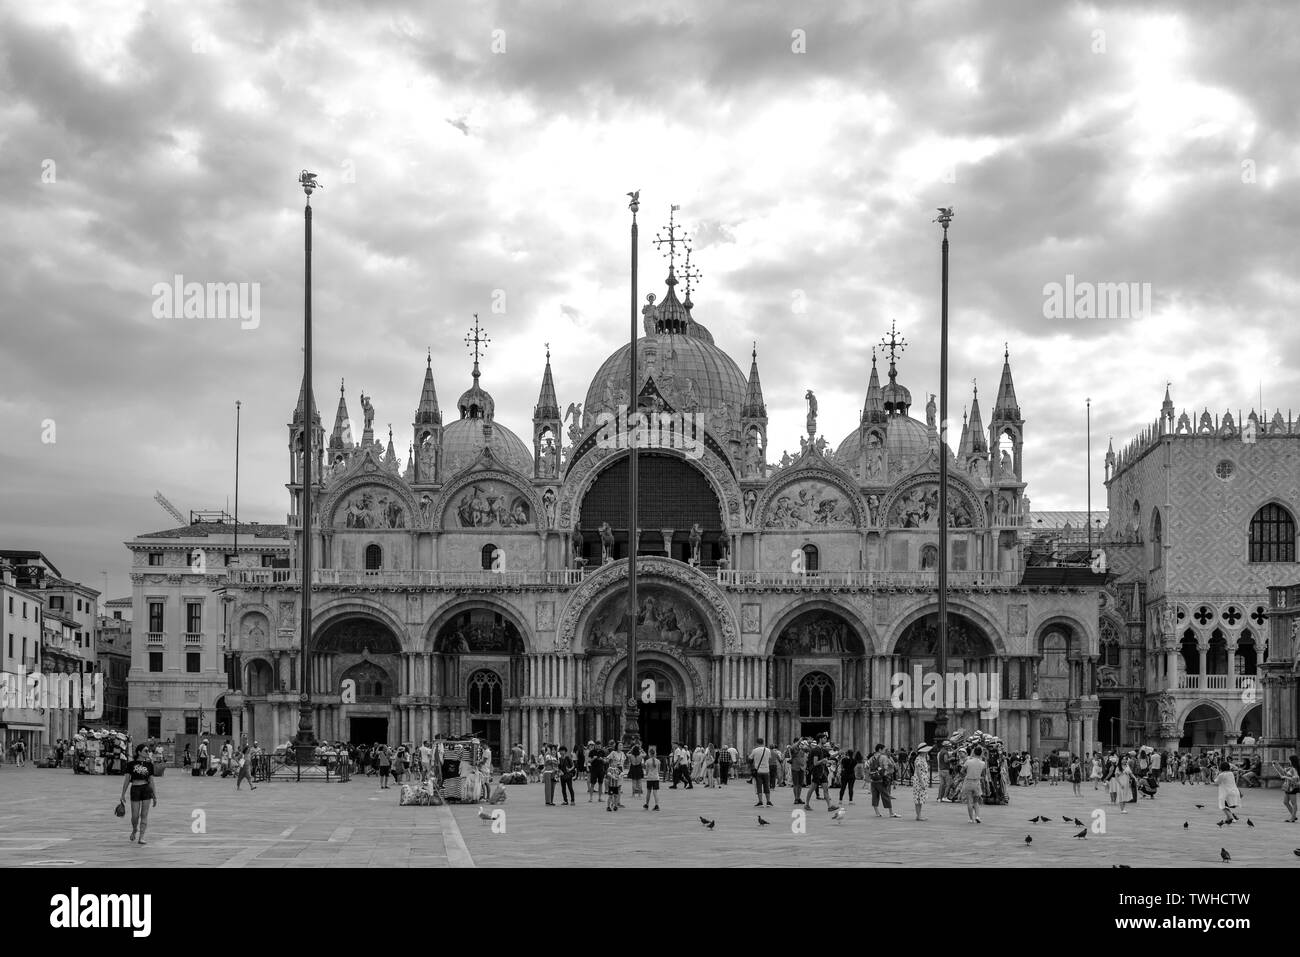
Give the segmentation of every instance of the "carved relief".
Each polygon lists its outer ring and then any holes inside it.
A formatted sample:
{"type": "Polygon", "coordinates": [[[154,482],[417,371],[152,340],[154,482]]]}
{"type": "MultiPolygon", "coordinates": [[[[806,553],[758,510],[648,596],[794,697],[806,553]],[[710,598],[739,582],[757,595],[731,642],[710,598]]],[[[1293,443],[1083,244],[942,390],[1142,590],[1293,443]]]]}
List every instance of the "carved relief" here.
{"type": "Polygon", "coordinates": [[[1008,605],[1007,612],[1007,620],[1008,636],[1013,637],[1024,637],[1027,633],[1027,612],[1028,606],[1024,604],[1008,605]]]}
{"type": "MultiPolygon", "coordinates": [[[[665,559],[644,557],[638,560],[638,577],[648,581],[657,578],[678,583],[686,588],[704,604],[704,610],[713,626],[720,632],[724,649],[735,649],[739,644],[738,628],[731,608],[715,584],[701,573],[681,563],[665,559]]],[[[627,561],[619,561],[605,566],[595,573],[586,576],[580,585],[574,589],[564,607],[556,636],[556,647],[567,650],[573,643],[579,618],[598,594],[626,580],[628,572],[627,561]]]]}
{"type": "Polygon", "coordinates": [[[803,481],[784,487],[769,506],[763,523],[765,528],[808,528],[820,526],[842,527],[854,524],[852,510],[838,491],[818,481],[803,481]]]}
{"type": "Polygon", "coordinates": [[[761,633],[761,604],[743,604],[741,611],[741,624],[742,632],[746,634],[756,634],[761,633]]]}
{"type": "Polygon", "coordinates": [[[552,630],[555,626],[555,607],[554,602],[548,601],[538,602],[536,609],[536,628],[540,631],[547,631],[552,630]]]}
{"type": "MultiPolygon", "coordinates": [[[[667,589],[651,586],[638,592],[637,635],[638,646],[644,642],[657,642],[667,645],[674,645],[690,651],[708,651],[710,643],[706,624],[694,605],[667,589]]],[[[621,596],[607,601],[588,622],[587,645],[591,648],[614,648],[626,646],[627,637],[627,600],[621,596]]]]}

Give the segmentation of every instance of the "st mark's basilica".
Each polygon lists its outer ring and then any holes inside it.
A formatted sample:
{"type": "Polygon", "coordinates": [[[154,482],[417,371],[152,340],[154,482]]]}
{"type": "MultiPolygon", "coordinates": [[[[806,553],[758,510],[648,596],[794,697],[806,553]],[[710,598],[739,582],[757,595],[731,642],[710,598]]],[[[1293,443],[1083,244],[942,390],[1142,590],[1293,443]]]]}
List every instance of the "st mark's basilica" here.
{"type": "MultiPolygon", "coordinates": [[[[360,396],[365,430],[355,442],[341,387],[333,430],[326,436],[318,413],[307,424],[303,389],[289,427],[289,515],[283,544],[289,567],[239,569],[222,580],[229,609],[233,726],[251,739],[284,741],[297,727],[303,429],[314,430],[312,694],[317,735],[332,740],[414,742],[440,734],[478,733],[494,748],[607,739],[620,733],[627,674],[628,437],[610,443],[608,422],[628,401],[630,345],[618,349],[596,368],[583,402],[563,406],[554,387],[548,350],[529,429],[495,406],[480,324],[474,319],[470,381],[450,410],[439,405],[431,356],[422,374],[404,466],[389,435],[375,437],[371,397],[360,396]]],[[[770,454],[767,415],[756,347],[746,374],[699,319],[670,266],[663,297],[648,296],[637,354],[638,407],[701,428],[693,447],[638,437],[638,681],[655,680],[656,701],[641,704],[642,739],[665,748],[672,740],[735,745],[825,731],[846,744],[904,746],[933,738],[935,709],[891,696],[893,675],[930,673],[935,667],[939,441],[933,396],[918,419],[895,330],[884,341],[885,374],[871,360],[858,427],[832,444],[818,433],[816,394],[800,385],[809,412],[798,456],[770,454]]],[[[958,451],[949,454],[949,671],[987,677],[997,702],[981,716],[976,699],[949,715],[950,727],[981,728],[1002,736],[1012,748],[1090,750],[1098,737],[1098,630],[1102,577],[1084,568],[1026,568],[1021,533],[1028,511],[1023,419],[1008,355],[992,355],[1001,377],[986,423],[978,395],[971,396],[958,451]]]]}

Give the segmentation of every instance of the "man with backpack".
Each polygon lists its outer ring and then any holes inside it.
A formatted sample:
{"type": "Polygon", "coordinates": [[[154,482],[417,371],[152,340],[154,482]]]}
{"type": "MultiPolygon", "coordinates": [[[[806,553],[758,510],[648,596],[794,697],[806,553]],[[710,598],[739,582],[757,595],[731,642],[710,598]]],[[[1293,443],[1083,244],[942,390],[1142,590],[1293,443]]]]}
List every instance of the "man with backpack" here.
{"type": "Polygon", "coordinates": [[[755,806],[762,807],[765,799],[767,806],[772,806],[770,790],[771,761],[773,753],[771,749],[765,746],[763,738],[758,738],[756,747],[750,756],[752,779],[755,787],[757,800],[755,806]]]}
{"type": "Polygon", "coordinates": [[[882,802],[891,819],[902,817],[893,811],[889,787],[895,770],[894,763],[886,752],[883,744],[877,744],[873,756],[868,760],[867,772],[871,784],[873,813],[880,818],[879,806],[882,802]]]}

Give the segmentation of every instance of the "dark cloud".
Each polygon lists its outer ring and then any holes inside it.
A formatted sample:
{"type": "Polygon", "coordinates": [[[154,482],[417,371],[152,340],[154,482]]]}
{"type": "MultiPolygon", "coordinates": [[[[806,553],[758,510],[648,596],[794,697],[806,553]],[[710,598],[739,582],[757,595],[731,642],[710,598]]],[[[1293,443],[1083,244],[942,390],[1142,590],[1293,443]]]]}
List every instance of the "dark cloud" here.
{"type": "MultiPolygon", "coordinates": [[[[124,539],[167,521],[150,499],[157,487],[184,508],[223,505],[233,492],[234,400],[243,404],[241,514],[266,521],[282,519],[287,430],[301,375],[302,198],[293,181],[303,165],[318,172],[314,264],[316,393],[329,428],[341,377],[359,424],[358,389],[374,395],[377,422],[404,451],[429,349],[444,410],[470,383],[464,337],[477,311],[493,337],[482,366],[503,423],[525,436],[549,340],[560,402],[580,401],[598,365],[627,335],[627,189],[642,187],[641,294],[662,294],[663,266],[650,242],[673,202],[696,243],[696,313],[745,371],[756,340],[776,450],[797,447],[808,387],[820,396],[821,430],[835,444],[857,424],[874,347],[895,318],[909,342],[898,369],[920,408],[937,383],[939,234],[933,208],[953,204],[951,417],[957,421],[978,377],[986,425],[1008,341],[1027,430],[1030,494],[1037,506],[1078,507],[1084,498],[1083,399],[1092,396],[1095,464],[1112,433],[1119,445],[1155,416],[1168,378],[1178,407],[1248,410],[1262,380],[1269,408],[1297,395],[1299,333],[1286,310],[1293,293],[1300,44],[1288,4],[1149,3],[885,3],[800,9],[773,2],[703,5],[540,2],[429,6],[406,1],[280,5],[249,2],[148,10],[119,21],[76,2],[0,13],[0,255],[0,378],[6,496],[24,505],[7,530],[13,544],[41,547],[70,573],[126,591],[124,539]],[[179,274],[187,281],[259,283],[261,323],[153,318],[153,287],[179,274]],[[1071,275],[1082,281],[1151,283],[1156,315],[1146,319],[1047,320],[1042,289],[1071,275]],[[58,443],[40,442],[44,420],[58,422],[58,443]]],[[[1094,507],[1105,496],[1094,468],[1094,507]]]]}

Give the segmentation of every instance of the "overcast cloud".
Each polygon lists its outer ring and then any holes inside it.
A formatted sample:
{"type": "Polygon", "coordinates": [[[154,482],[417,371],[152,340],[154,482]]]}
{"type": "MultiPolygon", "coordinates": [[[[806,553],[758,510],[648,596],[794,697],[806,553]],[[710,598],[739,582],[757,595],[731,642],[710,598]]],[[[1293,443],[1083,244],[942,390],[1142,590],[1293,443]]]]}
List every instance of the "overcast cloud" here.
{"type": "Polygon", "coordinates": [[[357,423],[364,389],[405,460],[428,347],[445,415],[471,380],[463,337],[478,312],[492,339],[482,365],[501,422],[527,438],[548,341],[561,405],[583,401],[591,375],[627,335],[627,190],[642,189],[642,293],[662,294],[665,265],[649,242],[674,203],[696,240],[696,315],[745,370],[756,339],[774,450],[797,449],[808,387],[819,395],[819,430],[835,445],[857,425],[873,349],[894,319],[909,343],[898,368],[919,409],[938,383],[939,235],[934,208],[953,204],[950,380],[954,423],[978,378],[986,424],[1007,342],[1026,425],[1026,472],[1035,509],[1084,506],[1084,402],[1093,398],[1093,507],[1105,507],[1101,462],[1109,435],[1120,445],[1156,417],[1167,380],[1178,408],[1216,412],[1299,406],[1296,224],[1300,146],[1300,14],[1293,3],[874,2],[869,4],[705,3],[158,3],[46,0],[0,11],[0,429],[3,545],[42,549],[67,575],[128,594],[126,538],[173,524],[151,499],[157,488],[183,509],[224,506],[233,496],[235,399],[243,401],[240,518],[283,522],[289,422],[302,373],[302,167],[319,172],[314,235],[315,391],[328,430],[342,379],[357,423]],[[186,281],[259,283],[261,321],[154,318],[152,288],[180,274],[186,281]],[[1153,315],[1131,318],[1045,319],[1043,287],[1071,275],[1081,281],[1151,283],[1153,315]]]}

